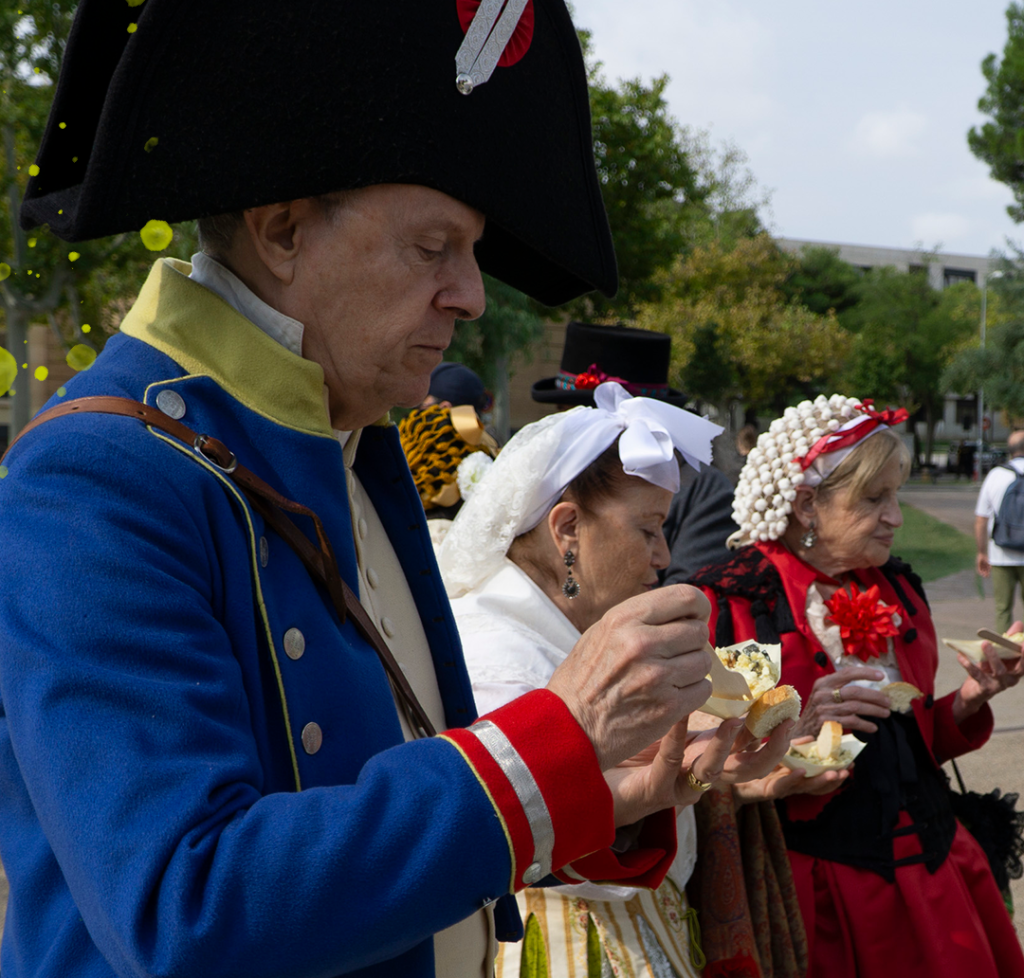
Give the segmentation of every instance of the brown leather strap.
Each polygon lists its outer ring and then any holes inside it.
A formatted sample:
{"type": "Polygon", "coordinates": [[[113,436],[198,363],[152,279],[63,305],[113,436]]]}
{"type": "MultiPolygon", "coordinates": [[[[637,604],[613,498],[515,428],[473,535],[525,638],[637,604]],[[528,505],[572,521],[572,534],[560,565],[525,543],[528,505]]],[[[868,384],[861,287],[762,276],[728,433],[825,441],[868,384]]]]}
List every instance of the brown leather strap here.
{"type": "Polygon", "coordinates": [[[80,413],[103,413],[137,418],[149,426],[164,431],[187,445],[233,480],[246,496],[251,505],[293,550],[313,577],[325,587],[343,624],[350,615],[354,626],[367,643],[373,647],[420,736],[433,736],[436,731],[391,651],[356,596],[340,574],[331,544],[321,521],[314,511],[283,496],[248,469],[239,464],[234,454],[218,439],[194,431],[156,409],[131,399],[111,396],[92,396],[64,402],[36,416],[11,443],[0,459],[0,464],[20,438],[44,422],[60,417],[80,413]],[[317,538],[316,546],[288,516],[288,512],[307,517],[313,522],[317,538]]]}

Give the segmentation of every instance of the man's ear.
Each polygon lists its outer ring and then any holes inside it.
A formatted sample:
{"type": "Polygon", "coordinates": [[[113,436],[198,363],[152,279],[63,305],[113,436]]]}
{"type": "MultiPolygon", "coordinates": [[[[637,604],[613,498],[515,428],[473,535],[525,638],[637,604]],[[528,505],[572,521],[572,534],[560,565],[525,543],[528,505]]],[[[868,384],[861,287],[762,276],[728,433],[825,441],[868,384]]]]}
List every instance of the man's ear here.
{"type": "Polygon", "coordinates": [[[315,203],[310,197],[296,200],[251,208],[244,212],[246,228],[257,256],[270,273],[283,284],[290,285],[294,279],[296,262],[307,231],[307,222],[313,214],[315,203]]]}
{"type": "Polygon", "coordinates": [[[818,519],[816,498],[817,492],[815,488],[798,487],[795,499],[792,504],[792,513],[803,528],[808,528],[818,519]]]}
{"type": "Polygon", "coordinates": [[[576,503],[569,501],[563,501],[556,504],[548,514],[547,523],[551,537],[560,555],[564,555],[566,551],[571,549],[577,550],[579,542],[579,524],[580,512],[579,507],[576,503]]]}

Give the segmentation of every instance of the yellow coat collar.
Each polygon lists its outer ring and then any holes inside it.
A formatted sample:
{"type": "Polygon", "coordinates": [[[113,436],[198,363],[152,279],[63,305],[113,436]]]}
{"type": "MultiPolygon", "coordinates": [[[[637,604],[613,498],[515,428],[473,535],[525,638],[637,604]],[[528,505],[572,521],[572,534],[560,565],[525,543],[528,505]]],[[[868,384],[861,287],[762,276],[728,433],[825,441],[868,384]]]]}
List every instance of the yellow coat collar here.
{"type": "Polygon", "coordinates": [[[255,412],[289,428],[324,437],[334,437],[325,408],[323,371],[319,365],[292,353],[249,321],[214,293],[188,278],[192,265],[175,259],[160,259],[154,265],[134,305],[122,322],[120,331],[165,353],[191,375],[209,376],[231,396],[255,412]]]}

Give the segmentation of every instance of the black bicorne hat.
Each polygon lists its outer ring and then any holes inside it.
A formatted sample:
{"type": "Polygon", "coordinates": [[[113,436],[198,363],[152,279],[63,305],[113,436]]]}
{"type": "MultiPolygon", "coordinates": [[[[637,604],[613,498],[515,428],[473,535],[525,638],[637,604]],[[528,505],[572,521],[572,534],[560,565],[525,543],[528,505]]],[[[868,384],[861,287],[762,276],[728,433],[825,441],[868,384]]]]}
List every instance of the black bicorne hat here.
{"type": "Polygon", "coordinates": [[[618,381],[630,394],[658,399],[680,407],[684,406],[688,399],[687,395],[667,385],[672,339],[666,334],[622,326],[593,325],[574,321],[568,323],[558,377],[543,378],[532,386],[531,396],[537,402],[576,405],[594,405],[593,390],[602,381],[618,381]]]}
{"type": "Polygon", "coordinates": [[[81,0],[68,42],[51,114],[21,212],[23,228],[46,224],[61,238],[74,241],[141,229],[151,219],[173,222],[380,183],[421,184],[441,191],[485,213],[488,223],[477,253],[482,269],[547,304],[559,304],[596,288],[611,296],[618,286],[614,253],[594,164],[585,69],[580,45],[563,0],[508,0],[519,19],[493,21],[502,0],[317,0],[302,3],[277,0],[149,0],[133,7],[123,0],[81,0]],[[470,55],[479,50],[474,87],[455,67],[468,28],[470,55]],[[502,55],[491,75],[479,66],[496,53],[502,55]],[[492,30],[496,46],[480,47],[492,30]]]}

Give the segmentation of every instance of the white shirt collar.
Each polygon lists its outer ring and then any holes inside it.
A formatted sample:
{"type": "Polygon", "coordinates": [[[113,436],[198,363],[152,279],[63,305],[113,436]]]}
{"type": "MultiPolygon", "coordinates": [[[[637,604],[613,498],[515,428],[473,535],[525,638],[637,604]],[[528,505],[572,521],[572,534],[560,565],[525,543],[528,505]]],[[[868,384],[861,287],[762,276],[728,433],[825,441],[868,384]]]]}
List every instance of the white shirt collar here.
{"type": "Polygon", "coordinates": [[[295,355],[302,356],[303,324],[271,307],[248,288],[236,275],[223,265],[201,251],[192,257],[192,270],[189,277],[216,294],[238,312],[295,355]]]}

